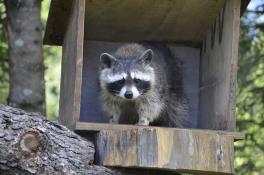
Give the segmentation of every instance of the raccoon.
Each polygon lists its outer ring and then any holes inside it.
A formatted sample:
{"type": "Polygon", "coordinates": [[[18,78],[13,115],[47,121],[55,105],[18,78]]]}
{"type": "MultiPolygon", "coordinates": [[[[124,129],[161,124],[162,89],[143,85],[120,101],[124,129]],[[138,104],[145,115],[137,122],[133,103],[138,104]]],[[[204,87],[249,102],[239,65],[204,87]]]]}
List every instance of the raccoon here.
{"type": "Polygon", "coordinates": [[[184,92],[182,84],[182,78],[179,63],[180,65],[180,60],[178,58],[174,58],[168,47],[164,44],[138,44],[127,44],[118,48],[116,52],[111,54],[107,53],[102,53],[100,56],[99,81],[100,93],[102,108],[110,118],[110,123],[116,123],[160,126],[173,127],[186,127],[188,116],[188,106],[187,99],[184,92]]]}

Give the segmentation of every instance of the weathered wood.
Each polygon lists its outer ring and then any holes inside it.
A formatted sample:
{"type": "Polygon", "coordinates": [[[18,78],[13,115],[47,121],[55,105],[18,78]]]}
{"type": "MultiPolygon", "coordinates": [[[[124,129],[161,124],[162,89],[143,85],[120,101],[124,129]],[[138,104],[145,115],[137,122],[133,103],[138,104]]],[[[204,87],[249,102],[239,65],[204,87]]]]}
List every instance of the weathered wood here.
{"type": "Polygon", "coordinates": [[[237,55],[238,51],[239,28],[240,16],[240,0],[228,0],[219,17],[215,23],[215,30],[210,30],[203,44],[201,57],[200,78],[200,88],[199,111],[198,127],[200,128],[224,130],[234,131],[236,124],[235,120],[236,90],[237,55]]]}
{"type": "Polygon", "coordinates": [[[117,167],[115,168],[111,167],[111,168],[113,171],[115,175],[182,175],[178,173],[175,173],[174,171],[162,170],[150,169],[134,168],[136,167],[131,168],[127,168],[117,167]]]}
{"type": "Polygon", "coordinates": [[[184,129],[175,129],[147,127],[133,127],[135,128],[117,129],[111,130],[103,129],[97,134],[96,154],[97,162],[101,165],[112,167],[124,167],[131,168],[135,167],[161,170],[162,169],[183,173],[191,173],[216,174],[214,173],[223,174],[234,174],[234,168],[233,161],[234,149],[233,145],[234,137],[229,135],[220,134],[216,134],[216,132],[200,131],[195,131],[184,129]]]}
{"type": "Polygon", "coordinates": [[[70,175],[74,174],[93,175],[108,175],[113,174],[109,169],[102,167],[93,165],[94,157],[94,146],[92,143],[85,140],[68,129],[63,126],[49,121],[39,114],[35,113],[28,113],[22,110],[16,109],[8,106],[0,105],[0,174],[2,175],[9,174],[7,175],[20,174],[34,174],[43,175],[49,174],[60,175],[65,174],[70,175]]]}
{"type": "Polygon", "coordinates": [[[233,144],[234,140],[244,139],[244,134],[235,132],[228,132],[212,130],[185,129],[177,128],[146,127],[131,125],[118,125],[77,122],[76,130],[81,131],[85,131],[91,133],[98,133],[96,139],[96,159],[98,164],[111,167],[136,168],[150,169],[159,171],[162,170],[167,170],[175,172],[183,173],[224,174],[234,174],[233,157],[233,144]]]}
{"type": "MultiPolygon", "coordinates": [[[[236,55],[238,35],[238,28],[240,0],[235,0],[226,1],[222,0],[221,3],[226,2],[225,8],[215,20],[215,23],[212,28],[208,27],[203,29],[208,33],[201,52],[202,62],[200,69],[200,88],[199,107],[195,109],[195,107],[191,108],[199,112],[198,125],[194,121],[192,127],[213,129],[230,130],[234,130],[235,126],[235,120],[234,113],[235,105],[236,55]]],[[[88,14],[96,9],[89,9],[95,5],[100,6],[102,0],[96,1],[87,1],[91,6],[87,5],[85,6],[83,1],[78,0],[73,2],[73,8],[72,13],[64,40],[64,50],[62,68],[61,97],[60,104],[60,121],[72,129],[74,129],[76,120],[86,121],[97,122],[106,122],[107,118],[103,116],[99,106],[98,100],[90,98],[89,94],[96,95],[96,85],[94,73],[88,72],[89,74],[82,74],[82,71],[87,71],[89,65],[89,71],[95,71],[95,64],[90,64],[82,70],[83,59],[83,52],[86,57],[84,63],[91,57],[87,58],[87,48],[83,51],[83,39],[84,21],[86,26],[87,24],[88,18],[99,18],[98,10],[102,10],[101,16],[107,18],[112,15],[117,15],[121,9],[120,7],[125,7],[129,5],[130,0],[123,3],[118,7],[116,12],[107,16],[105,10],[109,10],[112,5],[107,2],[105,8],[98,8],[96,11],[97,17],[88,14]],[[89,85],[84,84],[81,88],[82,81],[86,83],[92,81],[89,85]],[[101,117],[95,117],[90,120],[89,116],[97,116],[98,113],[101,117]],[[94,114],[98,111],[96,115],[91,115],[87,115],[90,111],[94,114]],[[85,97],[80,100],[81,91],[85,97]],[[89,12],[85,13],[85,7],[89,12]],[[83,113],[80,116],[80,109],[83,113]],[[86,15],[86,19],[84,20],[84,15],[86,15]],[[80,8],[77,8],[78,4],[80,8]]],[[[192,9],[193,13],[187,14],[187,16],[197,12],[192,8],[198,1],[189,0],[183,2],[186,6],[181,13],[189,12],[185,9],[192,9]],[[188,4],[193,1],[192,5],[188,4]]],[[[71,2],[67,0],[63,6],[59,0],[53,5],[67,10],[66,5],[71,2]]],[[[201,4],[213,3],[215,5],[221,1],[205,1],[201,4]]],[[[92,29],[88,31],[87,26],[84,33],[88,33],[94,37],[92,29]]],[[[95,25],[90,26],[102,25],[104,18],[99,22],[93,21],[95,25]]],[[[195,103],[195,98],[189,96],[190,104],[195,103]]],[[[134,5],[132,9],[137,7],[139,1],[135,1],[134,5]]],[[[173,31],[179,36],[186,35],[179,32],[173,31]]],[[[171,1],[165,2],[164,6],[168,5],[171,1]]],[[[182,26],[187,26],[194,29],[183,22],[182,26]]],[[[104,33],[103,36],[110,36],[110,34],[104,33]]],[[[115,27],[108,31],[115,31],[115,27]]],[[[111,3],[117,4],[115,0],[111,3]]],[[[101,47],[94,49],[100,50],[101,47]]],[[[181,1],[175,1],[176,4],[181,1]]],[[[149,10],[155,6],[155,3],[149,10]]],[[[179,18],[184,21],[183,17],[179,18]]],[[[126,32],[118,32],[122,34],[126,32]]],[[[178,8],[181,8],[180,3],[178,8]]],[[[197,89],[193,88],[194,92],[197,89]]],[[[179,22],[177,19],[175,23],[179,22]]]]}
{"type": "Polygon", "coordinates": [[[67,28],[63,44],[63,56],[62,63],[61,84],[60,99],[59,122],[65,125],[69,128],[74,129],[76,120],[80,117],[81,85],[82,81],[83,51],[83,44],[84,26],[85,0],[77,0],[74,1],[70,19],[67,28]]]}
{"type": "MultiPolygon", "coordinates": [[[[147,39],[158,40],[170,40],[193,41],[202,40],[205,34],[206,30],[213,22],[225,0],[197,0],[175,1],[135,1],[131,0],[122,2],[116,0],[112,1],[107,1],[103,0],[97,1],[88,0],[86,3],[87,12],[86,13],[86,39],[105,40],[118,41],[139,40],[146,39],[146,33],[148,37],[147,39]],[[122,12],[127,7],[126,13],[122,12]],[[112,30],[115,33],[111,33],[112,30]]],[[[57,0],[51,3],[51,8],[44,40],[46,44],[50,44],[61,45],[64,37],[67,21],[72,4],[72,0],[57,0]]],[[[243,2],[248,0],[242,0],[243,2]]]]}
{"type": "MultiPolygon", "coordinates": [[[[123,41],[128,42],[142,40],[150,40],[175,41],[179,43],[200,45],[205,37],[201,51],[200,80],[200,91],[198,128],[217,129],[235,131],[235,89],[238,37],[240,0],[197,0],[175,1],[147,1],[133,0],[121,1],[113,0],[109,1],[101,0],[96,1],[86,0],[86,6],[83,0],[56,0],[52,4],[45,40],[50,44],[61,44],[61,40],[64,39],[64,60],[62,68],[62,81],[60,121],[72,129],[81,130],[96,134],[97,159],[100,164],[117,168],[141,168],[137,173],[148,174],[140,170],[150,168],[154,174],[156,169],[169,170],[177,172],[212,174],[234,174],[233,157],[233,141],[244,138],[243,134],[231,132],[204,130],[149,127],[143,127],[128,125],[115,125],[75,122],[80,120],[80,93],[89,88],[89,94],[93,90],[95,81],[90,82],[89,86],[85,85],[81,88],[82,77],[87,77],[87,82],[91,80],[91,72],[82,75],[83,54],[90,51],[83,52],[83,39],[88,40],[123,41]],[[69,7],[72,7],[72,13],[69,13],[69,7]]],[[[134,174],[127,169],[119,173],[134,174]]],[[[94,70],[94,64],[89,64],[89,70],[94,70]]],[[[97,110],[92,106],[86,106],[93,110],[97,110]]]]}
{"type": "Polygon", "coordinates": [[[241,11],[240,16],[244,15],[243,14],[243,13],[246,9],[251,0],[241,0],[241,4],[240,13],[241,11]]]}
{"type": "Polygon", "coordinates": [[[143,40],[168,41],[177,41],[198,43],[202,40],[206,33],[206,30],[213,22],[223,5],[225,1],[210,0],[206,0],[164,1],[152,1],[132,0],[128,0],[120,2],[119,0],[113,0],[109,1],[102,0],[98,1],[89,1],[86,5],[87,12],[85,16],[85,39],[112,41],[139,41],[143,40]],[[100,22],[97,22],[99,18],[100,22]]]}
{"type": "Polygon", "coordinates": [[[71,11],[73,3],[73,0],[52,0],[50,4],[49,14],[48,16],[47,25],[44,38],[44,44],[59,45],[63,45],[63,42],[68,25],[70,16],[71,16],[71,11]]]}
{"type": "Polygon", "coordinates": [[[169,132],[173,131],[178,132],[176,131],[182,132],[186,132],[202,134],[204,133],[205,134],[210,133],[210,134],[227,136],[229,137],[233,137],[234,140],[241,140],[245,138],[245,134],[240,132],[230,132],[218,130],[214,130],[198,129],[192,129],[176,128],[156,127],[143,126],[133,125],[113,124],[107,124],[93,123],[81,122],[77,122],[76,125],[76,129],[77,131],[81,131],[98,132],[102,130],[115,130],[119,131],[120,130],[124,130],[129,129],[127,130],[144,128],[147,129],[147,128],[158,129],[166,130],[169,132]]]}

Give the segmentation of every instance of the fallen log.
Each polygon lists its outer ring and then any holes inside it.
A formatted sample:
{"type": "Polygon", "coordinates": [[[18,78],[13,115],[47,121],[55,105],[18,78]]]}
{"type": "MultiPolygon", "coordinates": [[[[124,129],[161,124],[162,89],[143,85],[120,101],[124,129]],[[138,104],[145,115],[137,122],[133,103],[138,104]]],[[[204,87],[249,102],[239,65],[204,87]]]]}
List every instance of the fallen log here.
{"type": "Polygon", "coordinates": [[[95,175],[109,175],[114,174],[113,171],[105,167],[93,165],[95,149],[93,143],[86,140],[63,126],[48,120],[39,114],[37,113],[29,113],[19,109],[13,108],[8,106],[0,105],[0,175],[6,175],[17,174],[21,175],[28,174],[36,174],[40,175],[45,174],[59,175],[63,174],[68,175],[74,174],[95,175]]]}

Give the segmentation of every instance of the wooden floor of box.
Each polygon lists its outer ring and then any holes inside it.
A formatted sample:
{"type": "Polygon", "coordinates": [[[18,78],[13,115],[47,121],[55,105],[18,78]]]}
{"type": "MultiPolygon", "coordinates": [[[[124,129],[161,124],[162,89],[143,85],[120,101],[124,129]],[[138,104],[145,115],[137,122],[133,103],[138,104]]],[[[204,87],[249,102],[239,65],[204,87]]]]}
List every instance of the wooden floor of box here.
{"type": "Polygon", "coordinates": [[[243,139],[244,135],[241,133],[210,130],[187,129],[156,127],[146,127],[130,125],[123,125],[101,124],[78,122],[76,130],[97,132],[96,137],[96,150],[97,160],[100,165],[112,167],[138,168],[157,169],[164,169],[172,171],[190,173],[223,174],[234,174],[234,167],[233,163],[234,151],[234,140],[238,140],[243,139]]]}

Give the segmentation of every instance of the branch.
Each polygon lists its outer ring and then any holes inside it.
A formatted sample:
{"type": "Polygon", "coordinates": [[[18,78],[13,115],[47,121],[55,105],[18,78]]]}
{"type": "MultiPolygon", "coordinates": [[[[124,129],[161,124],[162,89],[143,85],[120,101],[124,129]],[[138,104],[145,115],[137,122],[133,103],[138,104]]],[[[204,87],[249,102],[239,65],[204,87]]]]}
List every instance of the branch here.
{"type": "Polygon", "coordinates": [[[16,109],[8,106],[0,105],[0,174],[39,174],[37,175],[46,174],[68,174],[103,175],[109,175],[114,173],[112,171],[104,167],[92,165],[94,158],[94,145],[90,142],[85,140],[68,129],[63,126],[49,121],[39,114],[35,113],[28,113],[22,110],[16,109]]]}

